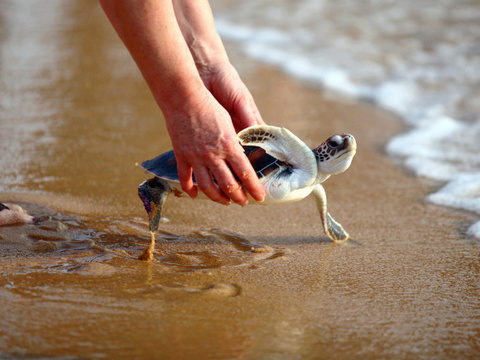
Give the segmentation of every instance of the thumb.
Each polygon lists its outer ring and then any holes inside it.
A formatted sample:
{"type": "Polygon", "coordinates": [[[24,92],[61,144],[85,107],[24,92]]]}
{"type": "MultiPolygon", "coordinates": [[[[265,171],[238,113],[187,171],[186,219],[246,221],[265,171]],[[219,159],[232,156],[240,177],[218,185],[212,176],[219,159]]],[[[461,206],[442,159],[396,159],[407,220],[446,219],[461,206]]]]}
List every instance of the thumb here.
{"type": "Polygon", "coordinates": [[[255,125],[263,125],[265,124],[259,111],[252,97],[249,93],[239,98],[235,105],[234,112],[232,118],[235,128],[237,132],[247,127],[255,125]]]}

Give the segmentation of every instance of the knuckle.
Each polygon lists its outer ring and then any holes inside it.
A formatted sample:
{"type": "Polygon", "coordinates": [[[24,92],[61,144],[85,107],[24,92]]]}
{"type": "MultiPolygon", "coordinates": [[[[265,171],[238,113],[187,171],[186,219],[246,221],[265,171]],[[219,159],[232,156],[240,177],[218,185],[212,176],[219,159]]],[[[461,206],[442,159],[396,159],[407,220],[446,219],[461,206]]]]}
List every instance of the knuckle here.
{"type": "Polygon", "coordinates": [[[239,171],[241,173],[242,171],[247,169],[248,167],[246,162],[248,161],[243,153],[240,153],[232,152],[228,158],[227,160],[230,165],[232,166],[233,170],[238,175],[239,171]]]}
{"type": "Polygon", "coordinates": [[[188,162],[187,158],[188,159],[190,159],[194,152],[194,148],[189,144],[187,145],[178,146],[178,147],[174,149],[175,155],[177,157],[177,161],[184,162],[188,162]]]}
{"type": "Polygon", "coordinates": [[[233,154],[236,156],[241,156],[242,152],[243,154],[243,149],[239,144],[237,139],[227,142],[224,147],[227,154],[233,154]]]}
{"type": "Polygon", "coordinates": [[[235,170],[236,174],[242,182],[248,181],[249,182],[255,181],[257,178],[255,171],[250,167],[245,165],[246,164],[240,164],[235,170]]]}
{"type": "Polygon", "coordinates": [[[214,151],[211,150],[213,149],[205,149],[207,150],[203,151],[202,150],[201,159],[204,164],[215,164],[217,156],[216,155],[214,151]]]}
{"type": "Polygon", "coordinates": [[[232,182],[232,183],[226,185],[225,187],[228,194],[235,193],[236,193],[243,188],[236,182],[232,182]]]}
{"type": "Polygon", "coordinates": [[[213,161],[211,165],[209,167],[210,171],[214,174],[216,179],[218,180],[224,178],[225,174],[221,163],[216,161],[213,161]],[[220,179],[217,179],[218,178],[220,179]]]}
{"type": "Polygon", "coordinates": [[[222,185],[222,189],[225,194],[230,194],[235,193],[242,188],[241,187],[237,182],[227,182],[223,184],[222,185]]]}
{"type": "Polygon", "coordinates": [[[237,175],[243,180],[253,179],[255,178],[255,174],[253,170],[247,167],[242,167],[244,168],[239,169],[239,173],[237,175]]]}
{"type": "Polygon", "coordinates": [[[225,136],[227,137],[221,139],[217,144],[217,150],[225,156],[222,157],[228,157],[228,155],[235,151],[235,147],[236,139],[232,138],[233,137],[225,136]]]}

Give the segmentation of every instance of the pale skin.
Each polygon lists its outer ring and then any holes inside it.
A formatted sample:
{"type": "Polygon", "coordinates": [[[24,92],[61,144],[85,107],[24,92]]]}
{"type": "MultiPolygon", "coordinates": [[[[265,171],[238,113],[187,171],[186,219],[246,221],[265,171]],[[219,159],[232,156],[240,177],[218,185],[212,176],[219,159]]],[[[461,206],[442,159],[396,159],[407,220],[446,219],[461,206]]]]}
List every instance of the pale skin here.
{"type": "Polygon", "coordinates": [[[211,10],[207,0],[100,0],[103,9],[140,69],[165,117],[166,124],[177,160],[178,172],[182,188],[190,197],[196,197],[198,191],[191,178],[194,172],[198,188],[212,200],[226,205],[233,201],[243,206],[248,203],[247,192],[257,201],[263,201],[265,194],[264,190],[236,137],[236,132],[248,126],[265,124],[250,93],[231,64],[215,27],[211,10]],[[243,187],[235,180],[232,170],[242,182],[243,187]]]}

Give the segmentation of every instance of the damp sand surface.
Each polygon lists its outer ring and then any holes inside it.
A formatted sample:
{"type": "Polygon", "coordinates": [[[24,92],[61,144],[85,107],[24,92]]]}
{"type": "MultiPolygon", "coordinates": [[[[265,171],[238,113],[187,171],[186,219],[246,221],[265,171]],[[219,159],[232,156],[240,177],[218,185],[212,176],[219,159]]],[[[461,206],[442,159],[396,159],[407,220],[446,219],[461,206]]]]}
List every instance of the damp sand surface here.
{"type": "MultiPolygon", "coordinates": [[[[353,240],[337,246],[324,236],[314,199],[277,206],[226,207],[206,201],[169,198],[164,213],[170,221],[161,225],[152,262],[138,261],[138,257],[151,242],[143,207],[136,195],[136,186],[147,177],[135,164],[170,148],[161,116],[137,71],[95,2],[60,2],[43,15],[42,7],[26,6],[22,16],[38,19],[51,16],[35,35],[48,47],[48,56],[40,49],[29,49],[45,56],[20,63],[8,58],[21,53],[23,35],[11,29],[13,16],[2,18],[2,25],[9,29],[0,39],[4,60],[0,73],[2,97],[0,146],[10,154],[2,159],[1,201],[19,203],[37,219],[34,224],[0,228],[0,355],[4,358],[68,357],[75,358],[254,359],[477,358],[480,353],[480,244],[464,234],[475,218],[467,213],[451,211],[426,203],[422,199],[439,185],[412,177],[382,153],[388,138],[403,129],[390,115],[351,100],[312,90],[271,69],[247,61],[231,48],[230,53],[255,97],[267,123],[287,127],[313,147],[335,132],[350,132],[357,138],[358,150],[350,170],[325,182],[331,214],[351,233],[353,240]],[[22,81],[9,79],[16,74],[22,81]]],[[[17,11],[20,1],[2,4],[5,13],[17,11]]],[[[21,22],[18,26],[28,27],[31,21],[21,22]]]]}

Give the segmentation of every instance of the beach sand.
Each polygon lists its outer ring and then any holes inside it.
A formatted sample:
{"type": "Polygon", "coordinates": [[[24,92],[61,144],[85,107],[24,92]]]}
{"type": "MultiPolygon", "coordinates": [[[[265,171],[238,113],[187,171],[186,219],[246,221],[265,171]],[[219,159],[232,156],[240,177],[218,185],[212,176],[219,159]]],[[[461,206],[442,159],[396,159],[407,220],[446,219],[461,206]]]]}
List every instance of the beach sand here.
{"type": "MultiPolygon", "coordinates": [[[[33,137],[51,136],[51,141],[19,156],[28,159],[5,176],[23,181],[2,184],[1,202],[18,202],[37,218],[37,224],[0,228],[0,330],[0,356],[8,358],[27,357],[122,358],[203,359],[276,359],[477,358],[480,353],[480,254],[478,243],[464,235],[474,216],[424,203],[424,197],[439,185],[411,176],[383,153],[388,138],[404,129],[399,121],[372,106],[310,88],[266,66],[250,62],[231,49],[232,58],[252,92],[267,123],[287,127],[313,148],[333,133],[350,132],[357,138],[358,149],[350,170],[325,182],[330,212],[354,238],[345,244],[333,244],[323,233],[314,199],[276,206],[225,207],[211,202],[169,198],[164,214],[171,221],[162,225],[152,263],[136,260],[150,240],[144,211],[136,193],[137,184],[148,177],[135,164],[170,148],[160,113],[146,87],[97,7],[79,7],[72,10],[77,16],[68,35],[77,38],[71,55],[76,61],[64,60],[71,78],[38,90],[39,96],[60,105],[60,99],[51,100],[51,91],[70,92],[67,104],[57,109],[47,127],[33,137]],[[113,65],[105,63],[104,44],[110,44],[116,57],[113,65]],[[84,33],[96,31],[95,41],[84,33]],[[91,57],[79,56],[88,51],[91,57]]],[[[9,116],[0,135],[0,143],[10,142],[14,134],[7,132],[9,116]]],[[[25,118],[25,123],[36,121],[34,116],[25,118]]]]}

